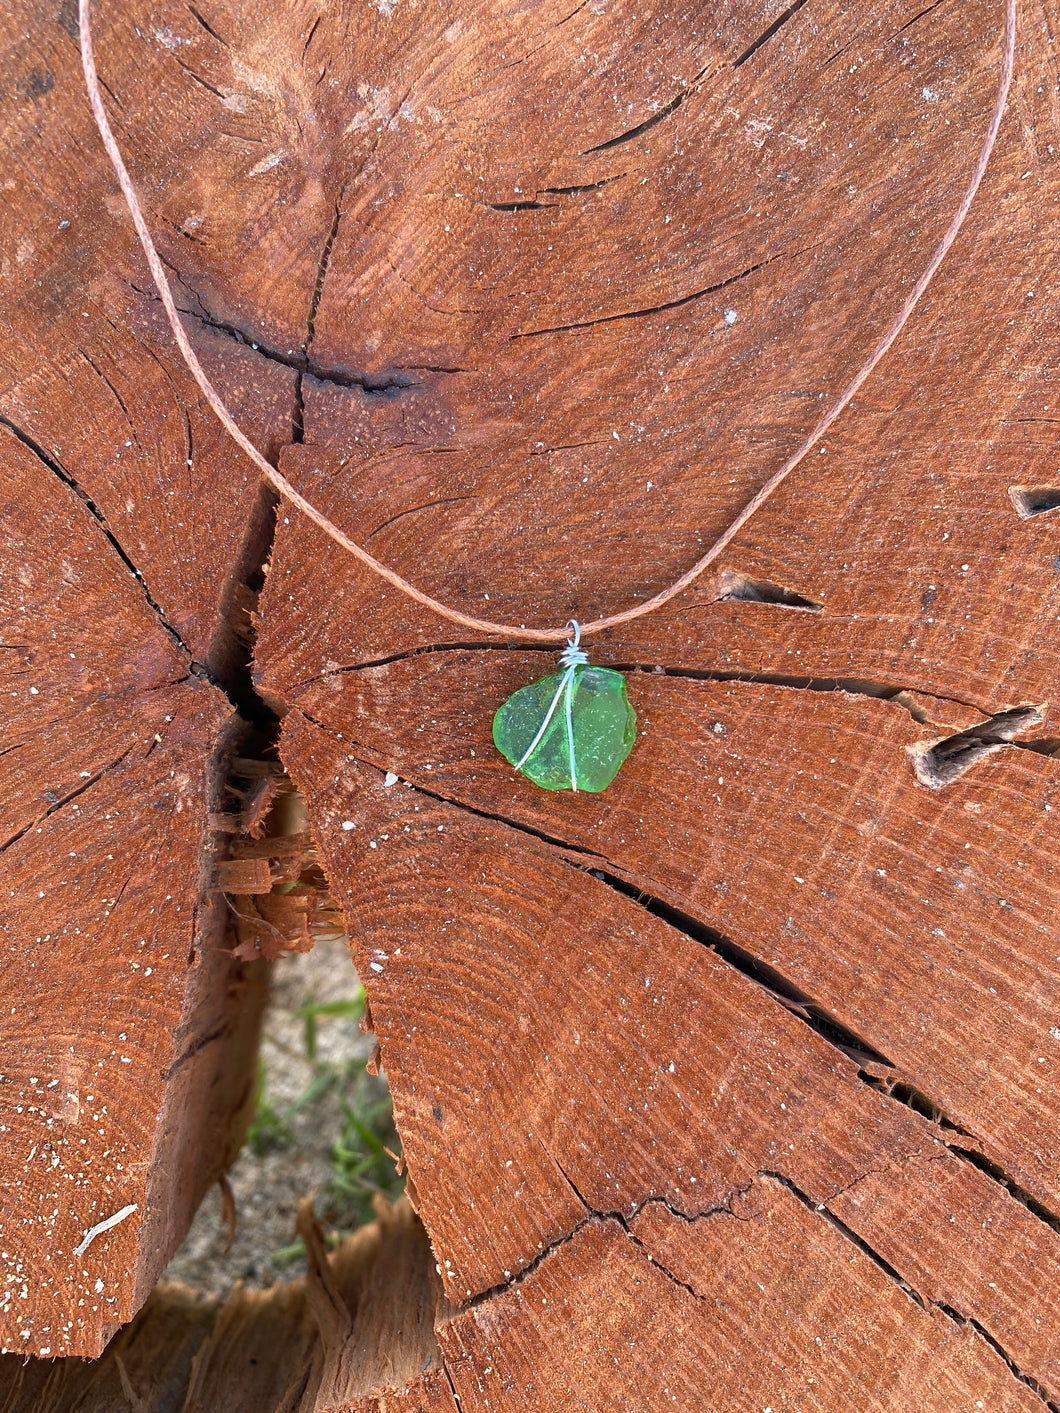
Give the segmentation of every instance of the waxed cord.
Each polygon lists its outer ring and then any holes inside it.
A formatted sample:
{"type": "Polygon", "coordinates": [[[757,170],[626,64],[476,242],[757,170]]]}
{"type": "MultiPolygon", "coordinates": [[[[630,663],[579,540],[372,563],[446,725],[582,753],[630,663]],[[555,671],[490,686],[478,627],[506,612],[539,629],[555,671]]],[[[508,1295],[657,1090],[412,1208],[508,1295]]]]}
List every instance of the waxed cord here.
{"type": "MultiPolygon", "coordinates": [[[[254,463],[267,483],[330,538],[385,582],[453,624],[489,635],[522,642],[558,643],[567,636],[568,628],[546,629],[501,623],[465,614],[421,591],[395,571],[374,558],[310,503],[261,453],[239,427],[199,362],[181,322],[168,278],[146,222],[135,187],[126,168],[104,108],[95,65],[90,20],[91,0],[79,0],[80,45],[88,99],[106,151],[110,158],[179,349],[198,387],[229,435],[254,463]]],[[[967,190],[930,261],[890,325],[860,369],[793,454],[764,483],[702,557],[675,582],[643,603],[581,625],[582,635],[620,626],[652,612],[682,593],[715,560],[749,520],[817,444],[849,404],[898,337],[955,240],[979,188],[1002,121],[1013,76],[1017,21],[1017,0],[1006,0],[1004,47],[998,89],[992,118],[967,190]]]]}

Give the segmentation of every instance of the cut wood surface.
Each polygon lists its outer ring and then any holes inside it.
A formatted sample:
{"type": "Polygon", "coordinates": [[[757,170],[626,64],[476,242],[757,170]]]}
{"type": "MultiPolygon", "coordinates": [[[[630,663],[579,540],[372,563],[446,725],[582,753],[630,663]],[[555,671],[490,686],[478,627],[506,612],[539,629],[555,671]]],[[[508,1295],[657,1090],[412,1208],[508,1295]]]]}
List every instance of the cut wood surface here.
{"type": "MultiPolygon", "coordinates": [[[[246,783],[255,752],[293,780],[365,986],[425,1243],[407,1306],[377,1272],[339,1319],[319,1252],[308,1286],[211,1310],[171,1291],[140,1316],[141,1339],[199,1352],[171,1386],[196,1410],[240,1384],[259,1408],[820,1410],[1030,1410],[1060,1407],[1060,987],[1055,820],[1060,809],[1055,303],[1060,141],[1052,9],[1025,0],[1011,101],[985,180],[956,245],[897,344],[828,436],[697,585],[661,610],[587,644],[595,662],[625,669],[641,737],[603,796],[536,791],[493,751],[490,719],[511,690],[551,670],[552,655],[458,632],[373,578],[292,510],[274,505],[221,434],[174,350],[83,99],[71,7],[26,3],[7,15],[0,422],[5,925],[0,1102],[0,1329],[5,1347],[39,1356],[96,1354],[134,1314],[240,1133],[257,1005],[220,887],[259,919],[286,864],[255,836],[270,800],[246,783]],[[277,1351],[283,1325],[299,1389],[247,1373],[244,1337],[277,1351]],[[98,1222],[135,1203],[136,1212],[73,1254],[98,1222]],[[350,1334],[375,1309],[370,1354],[350,1334]]],[[[110,3],[99,8],[95,39],[107,104],[200,356],[241,424],[299,490],[375,556],[462,612],[539,627],[595,618],[650,597],[683,573],[792,450],[858,368],[920,275],[967,186],[998,91],[1004,4],[737,1],[675,10],[627,5],[110,3]]],[[[33,1408],[44,1372],[20,1377],[10,1408],[33,1408]]],[[[283,925],[304,945],[311,902],[283,925]]]]}
{"type": "Polygon", "coordinates": [[[406,1390],[414,1383],[424,1399],[439,1391],[438,1407],[457,1413],[440,1359],[435,1326],[449,1313],[424,1229],[405,1200],[392,1207],[381,1199],[376,1218],[326,1257],[319,1232],[301,1221],[309,1246],[307,1279],[282,1283],[266,1291],[235,1288],[227,1300],[201,1295],[182,1285],[160,1283],[136,1318],[113,1339],[100,1359],[25,1360],[0,1356],[5,1413],[49,1413],[73,1408],[100,1413],[182,1408],[185,1413],[259,1413],[263,1409],[312,1410],[357,1407],[362,1393],[384,1383],[406,1390]]]}

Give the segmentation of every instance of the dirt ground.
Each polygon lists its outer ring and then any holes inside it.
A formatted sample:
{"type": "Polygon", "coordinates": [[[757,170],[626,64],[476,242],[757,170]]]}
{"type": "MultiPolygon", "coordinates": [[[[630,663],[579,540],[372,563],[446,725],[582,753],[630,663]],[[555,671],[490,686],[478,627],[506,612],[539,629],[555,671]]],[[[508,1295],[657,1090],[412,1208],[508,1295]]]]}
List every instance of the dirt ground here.
{"type": "MultiPolygon", "coordinates": [[[[296,1208],[303,1195],[314,1194],[327,1217],[327,1194],[335,1179],[334,1145],[344,1127],[343,1099],[352,1103],[350,1086],[337,1078],[328,1090],[294,1113],[292,1107],[321,1076],[356,1069],[371,1052],[372,1038],[361,1033],[354,1015],[321,1015],[316,1018],[315,1059],[307,1053],[306,1020],[297,1013],[306,1005],[348,1002],[359,994],[359,984],[343,938],[320,939],[309,954],[287,954],[274,964],[270,999],[265,1018],[261,1052],[265,1101],[281,1123],[281,1132],[262,1127],[261,1112],[229,1177],[237,1210],[237,1230],[230,1252],[224,1254],[228,1237],[219,1187],[209,1191],[187,1236],[169,1264],[163,1279],[180,1281],[206,1293],[226,1294],[236,1281],[259,1287],[303,1273],[300,1247],[293,1250],[296,1208]]],[[[357,1102],[377,1105],[390,1096],[385,1079],[357,1073],[357,1102]]]]}

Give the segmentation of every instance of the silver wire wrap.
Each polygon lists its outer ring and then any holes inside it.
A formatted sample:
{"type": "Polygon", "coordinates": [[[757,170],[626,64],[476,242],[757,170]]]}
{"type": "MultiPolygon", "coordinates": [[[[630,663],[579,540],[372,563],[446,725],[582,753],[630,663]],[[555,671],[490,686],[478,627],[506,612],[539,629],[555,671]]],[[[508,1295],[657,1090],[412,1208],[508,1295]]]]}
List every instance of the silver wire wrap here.
{"type": "Polygon", "coordinates": [[[577,667],[587,665],[589,660],[586,652],[580,648],[580,628],[576,620],[570,620],[566,627],[573,632],[567,645],[559,654],[558,665],[564,672],[541,725],[523,756],[513,768],[520,771],[543,739],[562,698],[564,702],[564,710],[572,792],[578,792],[572,714],[575,676],[577,667]]]}
{"type": "Polygon", "coordinates": [[[572,637],[568,640],[568,644],[560,653],[558,657],[558,666],[564,669],[587,665],[589,661],[587,653],[580,648],[580,627],[576,620],[569,620],[567,626],[568,630],[572,630],[572,637]]]}

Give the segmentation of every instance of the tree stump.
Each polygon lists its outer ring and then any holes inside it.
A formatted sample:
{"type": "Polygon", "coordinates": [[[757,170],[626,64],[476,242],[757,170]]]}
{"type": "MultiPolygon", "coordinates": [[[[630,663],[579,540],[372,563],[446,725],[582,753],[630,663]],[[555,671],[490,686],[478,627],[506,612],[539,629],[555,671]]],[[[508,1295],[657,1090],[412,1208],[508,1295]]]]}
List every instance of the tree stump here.
{"type": "MultiPolygon", "coordinates": [[[[416,1378],[385,1347],[403,1317],[381,1285],[355,1298],[380,1310],[371,1380],[318,1289],[316,1354],[299,1313],[289,1357],[307,1370],[296,1407],[396,1409],[1037,1410],[1060,1407],[1060,994],[1056,916],[1058,520],[1054,205],[1060,188],[1052,12],[1026,0],[1009,109],[983,185],[955,248],[898,343],[821,446],[745,528],[709,575],[663,609],[589,643],[596,663],[625,669],[641,738],[604,795],[538,792],[492,750],[491,715],[512,689],[550,670],[550,654],[459,633],[373,577],[260,487],[182,368],[86,109],[71,4],[27,3],[7,18],[2,370],[4,918],[0,1181],[0,1331],[18,1354],[94,1356],[143,1303],[207,1186],[230,1160],[249,1098],[260,985],[217,883],[269,872],[231,847],[238,760],[280,761],[299,790],[366,989],[417,1208],[442,1285],[420,1261],[415,1307],[434,1361],[416,1378]]],[[[106,101],[198,352],[244,428],[303,494],[386,564],[461,611],[539,627],[595,618],[653,595],[683,573],[800,440],[865,358],[917,279],[967,186],[997,94],[1004,6],[733,0],[676,11],[621,3],[289,5],[107,1],[95,24],[106,101]]],[[[151,1335],[192,1408],[211,1406],[179,1351],[218,1349],[216,1315],[184,1296],[151,1335]]],[[[212,1406],[241,1407],[248,1366],[218,1359],[212,1406]]],[[[274,1342],[284,1324],[266,1300],[248,1322],[274,1342]]]]}

